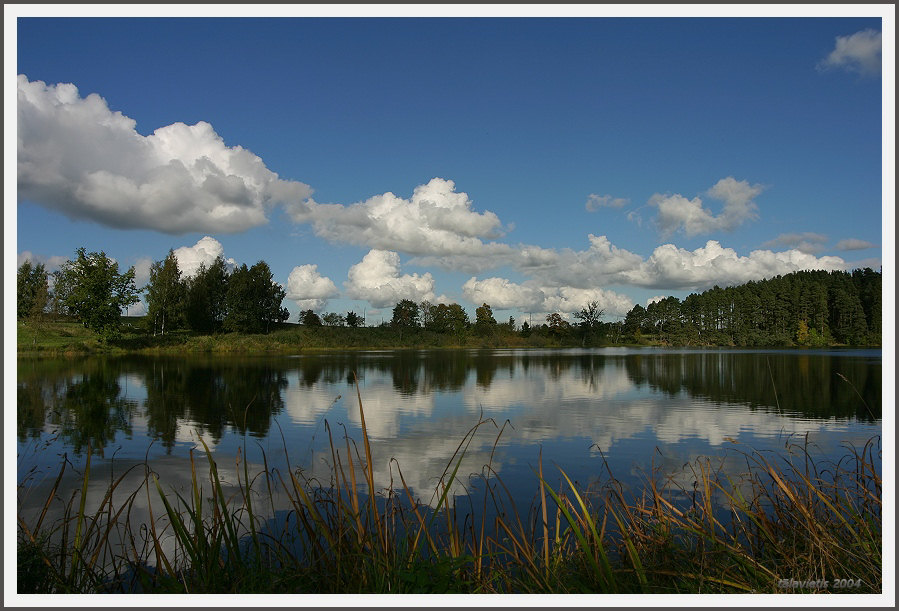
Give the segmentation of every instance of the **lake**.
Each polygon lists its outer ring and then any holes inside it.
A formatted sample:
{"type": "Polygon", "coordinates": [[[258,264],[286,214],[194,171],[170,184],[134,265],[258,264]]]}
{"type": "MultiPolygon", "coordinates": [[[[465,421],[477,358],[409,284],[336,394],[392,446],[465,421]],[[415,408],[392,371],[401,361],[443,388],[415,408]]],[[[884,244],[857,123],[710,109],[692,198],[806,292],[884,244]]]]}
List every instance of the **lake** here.
{"type": "MultiPolygon", "coordinates": [[[[99,497],[112,478],[146,461],[167,489],[184,490],[190,485],[190,453],[210,448],[223,478],[233,482],[240,476],[237,455],[270,469],[302,468],[328,485],[332,456],[328,438],[343,449],[349,436],[364,457],[356,379],[372,450],[376,489],[399,488],[401,478],[424,503],[433,503],[434,488],[469,431],[483,420],[467,447],[454,494],[477,491],[486,464],[509,489],[517,505],[525,512],[538,491],[535,472],[541,451],[547,481],[559,481],[559,468],[585,488],[611,475],[635,491],[651,469],[688,489],[692,475],[682,467],[701,456],[715,457],[717,467],[736,476],[745,466],[741,451],[781,452],[791,444],[804,445],[816,460],[835,460],[882,433],[881,354],[879,350],[703,350],[642,348],[610,348],[582,350],[544,350],[372,351],[249,357],[193,355],[182,357],[137,356],[18,360],[17,438],[20,511],[26,514],[41,507],[65,457],[70,463],[59,496],[66,499],[79,487],[87,448],[92,447],[91,488],[99,497]]],[[[144,472],[135,468],[136,487],[144,472]]]]}

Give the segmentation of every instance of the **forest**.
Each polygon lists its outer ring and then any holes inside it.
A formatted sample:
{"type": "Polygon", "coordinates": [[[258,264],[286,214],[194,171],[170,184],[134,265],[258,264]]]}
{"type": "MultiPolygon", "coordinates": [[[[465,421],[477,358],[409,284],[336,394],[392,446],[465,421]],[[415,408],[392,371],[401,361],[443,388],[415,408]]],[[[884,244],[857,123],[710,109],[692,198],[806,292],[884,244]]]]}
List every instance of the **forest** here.
{"type": "Polygon", "coordinates": [[[497,320],[489,303],[476,307],[473,321],[462,305],[401,300],[393,308],[391,318],[374,327],[357,313],[301,311],[294,324],[285,325],[290,312],[282,305],[286,295],[265,261],[230,269],[221,257],[185,278],[172,251],[151,266],[148,285],[136,288],[133,268],[119,273],[118,265],[104,254],[79,249],[75,257],[50,275],[41,264],[23,263],[17,274],[17,316],[22,323],[36,328],[49,319],[78,321],[103,340],[113,341],[121,335],[122,310],[137,302],[141,293],[146,295],[147,312],[130,331],[153,339],[168,335],[219,336],[226,334],[264,335],[290,327],[304,329],[303,339],[331,347],[365,347],[367,337],[379,346],[487,346],[580,347],[627,344],[681,346],[780,347],[879,346],[882,340],[882,273],[866,268],[850,272],[802,271],[735,286],[712,288],[680,299],[674,296],[652,301],[645,307],[637,303],[623,318],[610,323],[597,302],[587,303],[569,318],[558,312],[548,313],[540,324],[497,320]]]}
{"type": "Polygon", "coordinates": [[[682,301],[674,297],[667,297],[644,307],[638,304],[627,314],[623,324],[623,336],[639,343],[646,336],[668,345],[697,345],[757,347],[768,346],[801,346],[818,347],[834,345],[868,346],[881,344],[882,328],[882,273],[866,268],[849,272],[804,271],[725,288],[716,286],[701,293],[690,294],[682,301]]]}

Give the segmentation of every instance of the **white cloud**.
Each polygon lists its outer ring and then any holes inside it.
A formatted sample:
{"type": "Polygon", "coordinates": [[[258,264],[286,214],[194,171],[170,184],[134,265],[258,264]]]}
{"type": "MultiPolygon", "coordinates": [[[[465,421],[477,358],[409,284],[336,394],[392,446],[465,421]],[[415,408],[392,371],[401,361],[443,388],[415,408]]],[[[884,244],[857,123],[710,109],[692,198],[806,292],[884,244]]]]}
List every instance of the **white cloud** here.
{"type": "Polygon", "coordinates": [[[732,249],[723,247],[716,241],[708,241],[704,247],[690,251],[668,244],[659,246],[631,277],[635,284],[650,287],[681,289],[694,289],[707,288],[716,284],[727,285],[738,284],[789,273],[795,271],[812,269],[841,270],[845,268],[845,262],[840,258],[827,256],[818,258],[795,249],[782,252],[763,250],[752,251],[749,256],[740,256],[732,249]]]}
{"type": "Polygon", "coordinates": [[[548,286],[538,287],[531,284],[517,284],[507,279],[494,277],[478,280],[472,277],[463,286],[463,296],[474,304],[489,303],[495,310],[506,309],[514,309],[524,312],[537,313],[554,312],[571,313],[579,311],[591,302],[596,301],[601,309],[608,315],[626,314],[633,306],[633,302],[627,297],[609,290],[598,288],[579,288],[567,286],[548,286]]]}
{"type": "Polygon", "coordinates": [[[516,309],[527,312],[542,312],[545,295],[540,289],[514,283],[506,279],[495,277],[478,280],[472,276],[462,287],[464,297],[474,304],[479,305],[485,302],[495,309],[516,309]]]}
{"type": "MultiPolygon", "coordinates": [[[[205,236],[192,246],[184,246],[174,250],[174,254],[178,262],[179,269],[185,278],[194,276],[202,265],[209,266],[220,256],[224,257],[224,248],[219,241],[209,236],[205,236]]],[[[230,272],[236,267],[237,263],[233,258],[226,258],[226,269],[230,272]]]]}
{"type": "Polygon", "coordinates": [[[717,216],[703,206],[703,200],[699,197],[689,199],[679,194],[654,194],[647,203],[658,208],[658,213],[655,219],[656,225],[661,234],[666,236],[680,230],[688,236],[692,236],[724,230],[731,231],[747,221],[758,218],[757,207],[753,200],[762,190],[761,185],[751,185],[746,181],[738,181],[732,177],[722,179],[706,192],[707,196],[724,202],[724,207],[717,216]]]}
{"type": "Polygon", "coordinates": [[[105,100],[95,93],[82,98],[73,84],[48,85],[19,74],[17,115],[18,137],[18,185],[19,197],[61,212],[72,218],[87,219],[116,228],[141,228],[176,234],[194,231],[217,232],[238,232],[267,222],[266,212],[276,203],[301,201],[311,196],[311,189],[303,183],[282,180],[265,166],[261,159],[241,146],[228,147],[208,122],[188,126],[180,122],[160,128],[147,137],[137,133],[135,120],[109,108],[105,100]]]}
{"type": "Polygon", "coordinates": [[[128,307],[125,312],[127,316],[141,317],[147,315],[147,304],[142,300],[136,303],[129,306],[128,307]]]}
{"type": "Polygon", "coordinates": [[[35,254],[27,250],[17,254],[17,268],[27,261],[31,261],[32,265],[43,264],[48,273],[58,270],[61,266],[69,260],[69,257],[59,255],[47,257],[35,254]]]}
{"type": "Polygon", "coordinates": [[[767,250],[754,250],[747,256],[739,256],[733,249],[722,247],[718,241],[708,241],[705,246],[689,251],[671,244],[659,245],[647,259],[611,244],[607,237],[589,235],[590,248],[584,251],[542,249],[540,256],[540,266],[531,265],[527,257],[520,257],[518,269],[532,278],[536,286],[543,287],[552,286],[590,289],[601,286],[626,285],[669,290],[704,289],[717,285],[731,285],[807,269],[842,270],[847,268],[846,262],[839,257],[825,256],[819,258],[795,249],[778,252],[767,250]]]}
{"type": "Polygon", "coordinates": [[[434,301],[434,280],[430,273],[399,275],[400,257],[396,252],[373,249],[365,255],[361,262],[351,267],[348,272],[348,280],[344,283],[348,297],[367,301],[376,308],[391,307],[403,299],[409,299],[417,303],[424,300],[434,301]]]}
{"type": "Polygon", "coordinates": [[[811,254],[816,254],[822,251],[829,238],[825,235],[811,232],[805,232],[801,233],[788,233],[779,235],[778,237],[763,244],[763,247],[772,248],[785,247],[798,250],[804,253],[811,254]]]}
{"type": "Polygon", "coordinates": [[[393,250],[415,255],[445,255],[484,256],[509,252],[506,244],[486,243],[481,240],[502,236],[500,221],[494,213],[487,211],[480,213],[472,209],[473,204],[466,193],[455,191],[455,182],[434,177],[427,184],[416,187],[410,200],[404,199],[390,192],[372,197],[365,201],[347,206],[336,204],[320,204],[313,201],[299,202],[286,206],[293,220],[299,223],[311,223],[316,235],[334,242],[355,244],[381,250],[393,250]]]}
{"type": "MultiPolygon", "coordinates": [[[[139,289],[145,287],[149,282],[151,268],[154,262],[150,257],[142,257],[134,264],[135,274],[135,286],[139,288],[139,289]]],[[[182,276],[184,275],[182,269],[182,276]]],[[[179,270],[181,269],[179,264],[179,270]]]]}
{"type": "Polygon", "coordinates": [[[878,247],[877,245],[868,241],[854,238],[840,240],[836,245],[836,248],[843,251],[857,250],[861,250],[878,247]]]}
{"type": "Polygon", "coordinates": [[[295,301],[302,310],[310,309],[318,311],[324,307],[329,299],[339,295],[339,291],[330,279],[319,274],[315,263],[294,267],[289,275],[286,290],[286,297],[295,301]]]}
{"type": "Polygon", "coordinates": [[[668,296],[662,295],[657,295],[652,297],[651,297],[646,300],[646,307],[654,303],[660,302],[668,296]]]}
{"type": "Polygon", "coordinates": [[[542,312],[552,312],[573,313],[578,312],[590,303],[595,301],[606,316],[624,315],[633,307],[634,303],[631,299],[614,291],[597,288],[587,289],[571,287],[543,287],[543,291],[546,296],[543,306],[542,312]]]}
{"type": "Polygon", "coordinates": [[[604,195],[590,194],[585,205],[586,210],[591,211],[595,211],[601,208],[620,208],[628,204],[629,200],[625,198],[614,198],[610,195],[604,195]]]}
{"type": "Polygon", "coordinates": [[[863,75],[879,75],[881,71],[882,33],[872,29],[867,29],[848,36],[837,36],[834,50],[818,64],[819,70],[840,68],[863,75]]]}

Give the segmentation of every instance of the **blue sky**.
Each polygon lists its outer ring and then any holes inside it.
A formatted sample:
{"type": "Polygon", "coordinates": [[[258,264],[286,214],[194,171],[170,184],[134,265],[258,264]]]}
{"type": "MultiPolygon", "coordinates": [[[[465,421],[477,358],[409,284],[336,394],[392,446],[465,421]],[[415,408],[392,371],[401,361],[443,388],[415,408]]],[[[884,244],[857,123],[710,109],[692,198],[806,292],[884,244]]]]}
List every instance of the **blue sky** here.
{"type": "MultiPolygon", "coordinates": [[[[238,264],[265,260],[287,290],[292,321],[301,309],[366,312],[371,324],[381,321],[399,299],[459,302],[471,311],[486,300],[501,320],[575,311],[595,299],[612,319],[656,296],[677,295],[803,269],[877,268],[894,252],[883,236],[884,214],[892,225],[892,178],[883,189],[883,134],[892,134],[892,48],[881,17],[814,17],[798,18],[519,18],[28,18],[6,27],[15,33],[15,66],[7,65],[7,100],[16,81],[17,182],[16,206],[8,195],[5,218],[14,217],[16,263],[28,258],[54,267],[81,247],[104,251],[146,281],[149,264],[175,249],[186,271],[218,253],[238,264]]],[[[892,8],[882,7],[883,14],[892,34],[892,8]]]]}

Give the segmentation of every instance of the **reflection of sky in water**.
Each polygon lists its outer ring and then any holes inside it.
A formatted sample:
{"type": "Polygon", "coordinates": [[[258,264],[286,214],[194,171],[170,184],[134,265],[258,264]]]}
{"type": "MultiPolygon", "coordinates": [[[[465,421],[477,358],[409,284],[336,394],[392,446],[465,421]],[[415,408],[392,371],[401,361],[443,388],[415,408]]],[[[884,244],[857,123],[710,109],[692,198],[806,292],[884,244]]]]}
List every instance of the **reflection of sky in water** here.
{"type": "MultiPolygon", "coordinates": [[[[776,407],[758,405],[758,401],[724,401],[690,393],[684,388],[662,391],[671,373],[627,369],[624,355],[634,353],[612,349],[603,353],[612,356],[596,361],[577,361],[582,352],[551,359],[549,351],[531,352],[526,367],[517,351],[499,351],[493,354],[502,361],[492,367],[482,358],[447,383],[431,363],[406,360],[398,374],[389,355],[366,355],[357,362],[366,425],[372,443],[377,487],[399,486],[398,465],[407,483],[426,500],[464,437],[481,416],[494,420],[480,428],[467,450],[460,474],[480,473],[492,457],[493,467],[527,507],[536,486],[535,469],[540,448],[548,478],[560,468],[582,484],[605,474],[604,459],[616,477],[632,481],[655,465],[674,470],[702,455],[719,455],[734,448],[782,449],[787,441],[807,437],[823,456],[843,455],[846,441],[861,447],[868,438],[880,434],[881,421],[865,422],[854,418],[779,412],[776,407]],[[497,442],[499,427],[509,421],[497,442]]],[[[243,437],[228,426],[218,442],[197,422],[180,418],[171,450],[148,442],[147,383],[139,368],[117,376],[121,396],[135,402],[128,436],[119,431],[103,453],[124,462],[142,460],[145,455],[161,464],[182,464],[191,448],[200,449],[203,439],[219,461],[233,468],[236,454],[244,452],[251,462],[282,468],[286,457],[327,482],[329,475],[328,423],[333,441],[344,451],[346,430],[363,454],[360,417],[355,386],[348,382],[347,366],[337,364],[320,376],[309,375],[307,359],[284,359],[278,363],[286,383],[279,388],[283,405],[273,416],[266,438],[243,437]]],[[[46,426],[39,442],[19,442],[19,479],[34,466],[54,475],[66,446],[46,426]]],[[[664,351],[646,352],[657,360],[664,351]]],[[[776,358],[791,358],[783,350],[776,358]]]]}

